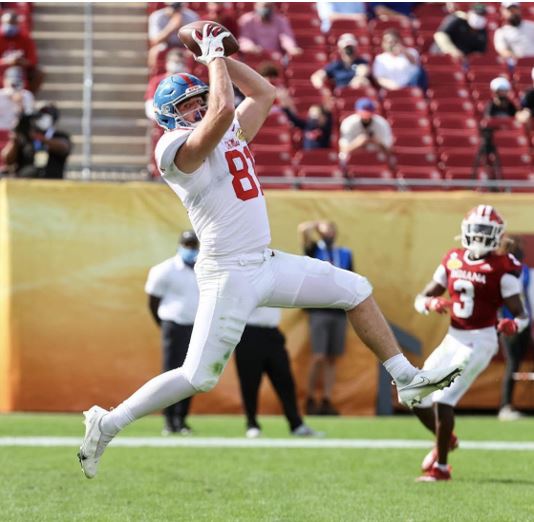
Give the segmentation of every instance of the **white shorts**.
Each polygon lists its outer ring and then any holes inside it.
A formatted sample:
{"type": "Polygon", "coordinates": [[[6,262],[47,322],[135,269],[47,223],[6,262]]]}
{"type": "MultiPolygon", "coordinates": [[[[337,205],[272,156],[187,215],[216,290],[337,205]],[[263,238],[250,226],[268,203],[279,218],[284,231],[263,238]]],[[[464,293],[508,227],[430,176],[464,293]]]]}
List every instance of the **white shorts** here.
{"type": "Polygon", "coordinates": [[[496,329],[492,327],[475,330],[461,330],[450,327],[447,334],[441,343],[431,354],[424,363],[423,370],[448,367],[467,361],[463,371],[450,387],[437,391],[426,397],[418,407],[423,408],[430,407],[433,402],[455,406],[477,377],[489,364],[498,349],[498,342],[496,329]]]}
{"type": "Polygon", "coordinates": [[[199,258],[195,266],[200,295],[198,308],[187,356],[182,367],[186,376],[194,388],[200,391],[207,391],[215,385],[240,338],[250,314],[258,306],[312,308],[340,308],[349,311],[371,295],[373,289],[366,278],[352,272],[334,267],[329,262],[267,249],[265,251],[232,258],[199,258]]]}

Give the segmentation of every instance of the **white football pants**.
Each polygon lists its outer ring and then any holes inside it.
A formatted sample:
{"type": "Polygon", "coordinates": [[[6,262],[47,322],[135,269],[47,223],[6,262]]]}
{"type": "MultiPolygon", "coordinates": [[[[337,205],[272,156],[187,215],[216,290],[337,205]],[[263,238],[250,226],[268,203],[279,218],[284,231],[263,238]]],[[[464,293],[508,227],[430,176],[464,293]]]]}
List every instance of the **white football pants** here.
{"type": "Polygon", "coordinates": [[[466,392],[479,374],[487,367],[498,349],[498,342],[496,329],[492,327],[475,330],[461,330],[451,327],[441,343],[431,354],[424,363],[423,370],[442,368],[459,364],[467,361],[465,368],[449,387],[435,392],[428,396],[416,407],[423,408],[429,407],[434,403],[438,403],[455,406],[466,392]]]}
{"type": "Polygon", "coordinates": [[[195,267],[200,294],[199,303],[187,356],[182,367],[183,374],[196,391],[208,391],[214,387],[240,338],[250,314],[258,306],[312,308],[339,308],[349,311],[372,294],[372,287],[366,278],[352,272],[335,267],[327,262],[267,249],[263,252],[247,254],[232,258],[217,259],[213,258],[199,259],[195,267]]]}

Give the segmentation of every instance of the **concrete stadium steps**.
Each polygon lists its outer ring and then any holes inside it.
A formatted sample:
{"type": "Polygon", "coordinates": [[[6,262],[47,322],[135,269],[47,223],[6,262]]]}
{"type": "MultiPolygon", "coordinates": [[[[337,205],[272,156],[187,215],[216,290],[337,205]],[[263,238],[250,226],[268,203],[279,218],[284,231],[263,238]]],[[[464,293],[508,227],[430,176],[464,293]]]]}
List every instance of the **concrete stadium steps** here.
{"type": "MultiPolygon", "coordinates": [[[[115,171],[145,172],[148,160],[148,135],[149,125],[144,115],[144,95],[148,79],[146,63],[147,51],[147,19],[145,3],[126,2],[122,3],[92,3],[93,33],[92,141],[92,166],[99,171],[115,171]]],[[[83,139],[81,130],[83,103],[84,41],[84,3],[34,3],[34,28],[33,35],[37,45],[40,64],[45,74],[45,80],[38,98],[53,100],[61,110],[60,127],[71,133],[75,148],[69,160],[69,170],[78,171],[82,163],[83,139]]]]}

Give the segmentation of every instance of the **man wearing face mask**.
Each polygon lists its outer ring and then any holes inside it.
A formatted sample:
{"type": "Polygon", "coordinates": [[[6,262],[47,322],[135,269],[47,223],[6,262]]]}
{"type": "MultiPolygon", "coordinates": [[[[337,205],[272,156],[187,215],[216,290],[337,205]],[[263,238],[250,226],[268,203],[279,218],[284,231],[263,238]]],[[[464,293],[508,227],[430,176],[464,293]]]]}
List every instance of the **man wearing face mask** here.
{"type": "MultiPolygon", "coordinates": [[[[312,348],[312,359],[309,372],[308,391],[306,402],[306,414],[311,415],[339,415],[338,410],[332,405],[332,393],[335,380],[335,367],[338,357],[344,353],[346,332],[346,316],[338,309],[308,309],[310,324],[310,337],[312,348]],[[316,401],[316,394],[320,376],[323,384],[321,401],[316,401]]],[[[336,267],[346,270],[353,271],[353,257],[350,249],[342,247],[336,245],[337,227],[332,221],[321,220],[301,223],[298,227],[298,231],[304,252],[307,256],[329,262],[336,267]]]]}
{"type": "Polygon", "coordinates": [[[341,123],[339,144],[340,156],[343,160],[352,153],[363,148],[380,151],[389,156],[393,142],[393,136],[390,124],[388,123],[386,119],[376,113],[376,106],[372,100],[368,98],[359,98],[355,105],[356,113],[347,117],[341,123]]]}
{"type": "Polygon", "coordinates": [[[337,45],[339,58],[327,64],[325,67],[314,72],[310,79],[315,88],[320,89],[325,87],[338,88],[348,87],[355,88],[364,87],[370,85],[370,69],[368,61],[357,54],[357,41],[354,35],[348,33],[344,33],[338,38],[337,45]]]}
{"type": "MultiPolygon", "coordinates": [[[[161,329],[161,335],[163,358],[163,372],[169,371],[182,366],[186,356],[193,328],[194,320],[198,305],[199,293],[194,268],[199,249],[199,242],[195,233],[190,229],[181,234],[176,255],[151,268],[144,288],[149,297],[149,309],[154,319],[161,329]]],[[[192,432],[186,421],[191,401],[190,397],[168,407],[164,411],[165,424],[162,434],[167,435],[175,433],[186,435],[192,432]]]]}
{"type": "Polygon", "coordinates": [[[267,52],[272,54],[273,58],[286,54],[290,56],[301,54],[303,50],[298,47],[296,42],[288,19],[276,11],[274,4],[267,2],[256,2],[254,11],[243,14],[238,21],[240,35],[239,39],[240,51],[247,53],[259,54],[263,52],[267,52]]]}
{"type": "Polygon", "coordinates": [[[59,112],[56,106],[49,102],[43,102],[37,107],[37,112],[29,116],[23,115],[10,135],[9,140],[2,151],[2,157],[10,172],[18,177],[57,179],[63,178],[67,158],[71,151],[71,141],[68,134],[55,128],[55,124],[59,118],[59,112]]]}
{"type": "Polygon", "coordinates": [[[448,54],[454,58],[461,59],[474,52],[485,53],[487,46],[487,20],[486,16],[487,12],[485,5],[481,4],[474,4],[466,13],[462,11],[458,11],[446,17],[434,35],[434,39],[439,48],[444,54],[448,54]]]}
{"type": "Polygon", "coordinates": [[[492,93],[492,99],[487,104],[484,111],[484,116],[489,118],[514,117],[517,112],[517,107],[511,98],[510,100],[511,84],[505,77],[497,77],[491,81],[490,86],[492,93]]]}
{"type": "Polygon", "coordinates": [[[497,29],[494,36],[494,46],[499,55],[513,63],[519,58],[534,56],[534,22],[530,20],[522,20],[521,7],[519,2],[502,2],[501,14],[504,21],[504,25],[497,29]]]}
{"type": "Polygon", "coordinates": [[[0,89],[0,130],[9,130],[13,129],[22,113],[28,115],[32,113],[34,108],[34,98],[32,93],[24,88],[23,73],[21,67],[11,67],[5,70],[4,77],[3,88],[0,89]]]}
{"type": "Polygon", "coordinates": [[[1,16],[0,23],[0,69],[3,70],[8,67],[15,66],[19,66],[23,68],[30,90],[34,93],[38,90],[43,78],[42,74],[37,68],[37,57],[35,43],[29,35],[23,33],[19,21],[17,14],[13,12],[6,12],[1,16]]]}

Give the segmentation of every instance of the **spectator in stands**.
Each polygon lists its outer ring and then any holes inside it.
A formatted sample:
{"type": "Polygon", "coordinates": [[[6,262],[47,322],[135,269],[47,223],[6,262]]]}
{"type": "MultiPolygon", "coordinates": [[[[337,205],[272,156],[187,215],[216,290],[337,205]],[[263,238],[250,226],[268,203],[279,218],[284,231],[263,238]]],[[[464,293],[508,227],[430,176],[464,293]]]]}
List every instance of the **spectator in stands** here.
{"type": "Polygon", "coordinates": [[[19,66],[23,68],[26,81],[29,89],[33,94],[37,91],[41,84],[43,79],[43,74],[37,67],[37,56],[35,44],[31,36],[23,33],[19,22],[19,18],[17,14],[13,12],[6,12],[1,16],[0,29],[0,69],[3,70],[8,67],[15,66],[19,66]]]}
{"type": "Polygon", "coordinates": [[[372,69],[373,76],[380,86],[388,90],[396,90],[404,88],[417,86],[426,91],[427,83],[425,72],[419,63],[419,55],[416,49],[405,47],[397,30],[393,29],[389,29],[384,32],[382,40],[382,47],[384,52],[375,57],[372,69]]]}
{"type": "Polygon", "coordinates": [[[55,125],[59,118],[59,112],[55,105],[49,102],[43,102],[38,108],[37,112],[29,116],[25,115],[22,116],[1,153],[3,159],[10,172],[16,176],[21,177],[59,179],[64,177],[64,170],[67,158],[71,150],[71,142],[68,134],[56,129],[55,125]]]}
{"type": "Polygon", "coordinates": [[[495,31],[494,40],[494,46],[499,55],[513,63],[519,58],[534,56],[534,21],[526,20],[522,20],[521,7],[519,2],[503,2],[501,10],[502,17],[505,22],[502,26],[495,31]]]}
{"type": "Polygon", "coordinates": [[[533,82],[533,86],[525,92],[521,101],[521,106],[522,108],[516,115],[517,120],[523,123],[527,124],[528,128],[530,128],[531,118],[534,118],[534,66],[531,72],[531,77],[533,82]]]}
{"type": "Polygon", "coordinates": [[[241,51],[247,53],[260,54],[264,52],[270,53],[274,59],[286,54],[292,56],[297,55],[302,53],[296,42],[288,19],[284,16],[277,12],[276,6],[272,3],[268,2],[256,2],[254,11],[243,14],[238,21],[240,32],[239,42],[241,51]]]}
{"type": "Polygon", "coordinates": [[[510,100],[511,84],[507,79],[502,77],[497,77],[491,81],[490,86],[492,93],[492,99],[487,104],[484,111],[484,116],[488,118],[505,117],[514,117],[517,112],[517,107],[511,98],[510,100]]]}
{"type": "Polygon", "coordinates": [[[389,157],[393,142],[393,137],[390,125],[384,118],[376,113],[376,106],[372,100],[368,98],[359,98],[355,105],[356,113],[347,117],[341,122],[340,131],[339,147],[341,159],[345,159],[350,154],[362,148],[381,151],[389,157]]]}
{"type": "Polygon", "coordinates": [[[486,7],[482,4],[476,4],[471,6],[467,12],[461,11],[457,11],[447,16],[441,24],[434,36],[434,40],[439,48],[444,54],[448,54],[454,58],[461,59],[474,52],[484,53],[487,47],[488,33],[487,28],[486,7]]]}
{"type": "Polygon", "coordinates": [[[3,78],[3,88],[0,89],[0,130],[12,130],[15,126],[22,114],[32,114],[34,107],[34,98],[32,93],[24,88],[23,70],[17,66],[6,69],[3,78]]]}
{"type": "Polygon", "coordinates": [[[367,5],[369,18],[378,18],[387,20],[390,19],[394,19],[408,21],[412,16],[414,7],[419,3],[415,2],[369,2],[367,5]]]}
{"type": "Polygon", "coordinates": [[[318,15],[321,21],[321,32],[328,33],[334,21],[344,20],[357,22],[366,20],[366,9],[365,2],[317,2],[316,5],[318,15]]]}
{"type": "Polygon", "coordinates": [[[177,47],[184,47],[177,33],[181,27],[199,19],[198,15],[193,11],[184,6],[184,3],[178,2],[166,2],[167,6],[152,13],[148,20],[148,35],[150,48],[148,54],[148,65],[153,71],[157,63],[158,55],[167,49],[177,47]]]}
{"type": "Polygon", "coordinates": [[[216,22],[224,26],[238,39],[239,33],[235,12],[229,8],[227,2],[207,2],[206,5],[207,11],[202,17],[202,19],[216,22]]]}
{"type": "Polygon", "coordinates": [[[299,118],[292,99],[287,90],[283,89],[278,89],[278,99],[284,112],[293,125],[302,130],[303,137],[302,144],[302,149],[307,150],[322,148],[330,148],[331,144],[332,124],[332,114],[333,102],[331,97],[327,97],[325,105],[317,104],[311,105],[308,110],[307,118],[299,118]]]}
{"type": "Polygon", "coordinates": [[[145,94],[145,113],[148,119],[154,120],[153,100],[154,94],[161,80],[170,75],[184,72],[185,73],[191,72],[188,66],[186,56],[184,50],[177,48],[169,51],[166,56],[165,65],[165,72],[154,76],[149,81],[145,94]]]}
{"type": "Polygon", "coordinates": [[[370,85],[370,70],[369,63],[363,58],[357,55],[357,41],[354,35],[346,33],[340,36],[337,43],[339,58],[329,63],[323,68],[315,72],[311,77],[311,81],[315,88],[322,89],[326,87],[339,88],[347,87],[356,88],[364,87],[370,85]]]}
{"type": "MultiPolygon", "coordinates": [[[[306,414],[333,415],[338,415],[338,411],[334,407],[331,400],[333,388],[335,381],[335,365],[338,358],[343,354],[345,347],[346,325],[346,316],[337,309],[309,309],[310,333],[313,355],[310,369],[306,407],[306,414]],[[319,404],[315,401],[315,396],[320,374],[322,374],[322,399],[319,404]]],[[[337,228],[334,222],[328,221],[310,221],[299,224],[298,231],[304,252],[307,256],[329,262],[340,269],[353,271],[353,257],[350,249],[342,247],[336,245],[337,228]]]]}

